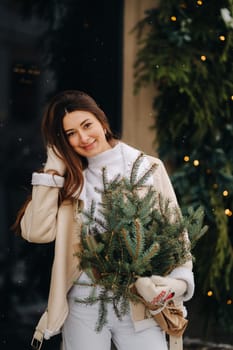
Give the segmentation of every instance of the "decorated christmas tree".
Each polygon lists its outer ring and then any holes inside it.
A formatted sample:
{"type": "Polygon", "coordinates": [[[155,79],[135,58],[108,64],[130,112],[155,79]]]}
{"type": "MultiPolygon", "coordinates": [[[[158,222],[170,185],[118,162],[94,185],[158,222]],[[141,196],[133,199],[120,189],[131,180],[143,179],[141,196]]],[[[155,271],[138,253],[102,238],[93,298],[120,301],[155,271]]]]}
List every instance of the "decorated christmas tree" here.
{"type": "Polygon", "coordinates": [[[195,244],[200,237],[204,234],[207,228],[202,226],[204,214],[202,208],[190,212],[187,216],[183,217],[179,208],[173,205],[151,186],[146,186],[146,181],[156,169],[156,164],[139,177],[138,170],[144,155],[142,153],[133,164],[130,179],[118,177],[109,182],[107,178],[106,169],[103,169],[103,184],[101,207],[99,213],[95,214],[95,203],[92,203],[91,210],[82,212],[85,219],[82,228],[82,251],[77,254],[81,261],[81,267],[92,278],[93,288],[97,285],[101,287],[101,292],[96,296],[93,290],[88,298],[76,301],[92,304],[100,300],[99,319],[97,323],[97,330],[100,330],[106,321],[106,304],[111,301],[119,319],[128,310],[129,300],[138,302],[142,299],[135,293],[134,282],[141,276],[161,275],[165,276],[175,268],[193,258],[190,243],[195,244]],[[188,229],[190,240],[187,235],[188,229]]]}
{"type": "MultiPolygon", "coordinates": [[[[196,291],[202,295],[203,305],[211,303],[212,317],[216,319],[217,324],[227,330],[233,330],[233,237],[232,221],[233,203],[233,153],[232,149],[233,129],[232,116],[233,106],[233,0],[215,1],[163,0],[147,11],[143,20],[136,26],[134,34],[138,36],[139,49],[135,63],[135,88],[136,92],[145,85],[154,84],[155,90],[154,106],[155,118],[154,128],[156,132],[157,148],[160,157],[168,162],[172,170],[172,181],[183,211],[191,205],[195,208],[202,204],[206,213],[206,222],[209,227],[208,233],[197,246],[195,251],[196,259],[195,269],[197,286],[196,291]]],[[[207,319],[211,318],[205,308],[207,319]]]]}

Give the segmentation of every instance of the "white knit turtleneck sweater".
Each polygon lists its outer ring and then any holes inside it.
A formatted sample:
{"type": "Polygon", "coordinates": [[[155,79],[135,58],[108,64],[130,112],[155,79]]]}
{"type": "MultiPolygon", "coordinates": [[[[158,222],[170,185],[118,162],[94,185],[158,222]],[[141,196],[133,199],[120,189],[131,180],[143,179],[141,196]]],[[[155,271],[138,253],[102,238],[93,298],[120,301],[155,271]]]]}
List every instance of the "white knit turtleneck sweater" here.
{"type": "MultiPolygon", "coordinates": [[[[122,177],[129,177],[131,172],[132,166],[134,162],[139,155],[140,151],[122,142],[118,142],[116,146],[101,153],[94,157],[88,158],[88,166],[84,173],[84,186],[79,198],[84,201],[84,210],[89,210],[93,200],[96,206],[95,216],[99,215],[98,209],[101,202],[101,195],[96,189],[103,190],[103,180],[102,176],[104,166],[106,169],[107,179],[110,181],[114,179],[118,174],[122,177]]],[[[145,157],[139,167],[138,176],[139,176],[147,170],[149,169],[149,162],[145,157]]],[[[151,178],[147,182],[148,185],[153,183],[151,178]]]]}

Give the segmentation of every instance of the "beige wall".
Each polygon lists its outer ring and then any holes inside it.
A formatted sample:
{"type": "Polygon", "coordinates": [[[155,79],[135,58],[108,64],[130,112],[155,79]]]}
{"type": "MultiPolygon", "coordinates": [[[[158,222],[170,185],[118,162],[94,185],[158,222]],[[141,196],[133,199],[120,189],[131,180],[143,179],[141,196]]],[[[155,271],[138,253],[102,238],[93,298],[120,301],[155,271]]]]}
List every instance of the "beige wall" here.
{"type": "Polygon", "coordinates": [[[122,139],[126,142],[134,146],[151,155],[156,155],[155,145],[153,145],[155,138],[155,131],[150,129],[154,122],[152,105],[155,92],[155,88],[151,86],[151,87],[142,88],[139,93],[135,96],[133,91],[134,87],[134,76],[133,66],[135,59],[137,50],[136,37],[135,33],[132,33],[132,29],[135,25],[144,15],[144,10],[155,6],[157,2],[156,0],[124,0],[124,27],[123,50],[123,91],[122,132],[122,139]]]}

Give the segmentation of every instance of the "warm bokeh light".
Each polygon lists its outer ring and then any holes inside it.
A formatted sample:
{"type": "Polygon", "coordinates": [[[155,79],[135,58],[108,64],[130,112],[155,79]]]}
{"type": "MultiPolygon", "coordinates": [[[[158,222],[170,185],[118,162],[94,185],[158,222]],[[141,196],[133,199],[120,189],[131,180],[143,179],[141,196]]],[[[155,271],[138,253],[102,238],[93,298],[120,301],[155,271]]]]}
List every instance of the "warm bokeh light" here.
{"type": "Polygon", "coordinates": [[[227,208],[226,210],[225,208],[225,214],[228,216],[232,216],[232,211],[231,210],[227,208]]]}
{"type": "Polygon", "coordinates": [[[207,59],[205,55],[203,55],[200,57],[202,61],[206,61],[206,59],[207,59]]]}
{"type": "Polygon", "coordinates": [[[170,17],[171,21],[176,21],[177,20],[176,16],[172,16],[170,17]]]}
{"type": "Polygon", "coordinates": [[[194,160],[193,163],[194,166],[199,166],[199,160],[194,160]]]}
{"type": "Polygon", "coordinates": [[[220,41],[225,41],[225,36],[224,35],[220,35],[219,38],[220,41]]]}
{"type": "Polygon", "coordinates": [[[213,292],[211,290],[207,292],[207,295],[210,296],[208,297],[213,296],[213,292]]]}
{"type": "Polygon", "coordinates": [[[187,156],[184,156],[184,161],[187,162],[190,160],[189,156],[185,155],[187,156]]]}
{"type": "Polygon", "coordinates": [[[227,190],[224,190],[223,192],[223,196],[228,196],[228,194],[229,194],[227,190]]]}

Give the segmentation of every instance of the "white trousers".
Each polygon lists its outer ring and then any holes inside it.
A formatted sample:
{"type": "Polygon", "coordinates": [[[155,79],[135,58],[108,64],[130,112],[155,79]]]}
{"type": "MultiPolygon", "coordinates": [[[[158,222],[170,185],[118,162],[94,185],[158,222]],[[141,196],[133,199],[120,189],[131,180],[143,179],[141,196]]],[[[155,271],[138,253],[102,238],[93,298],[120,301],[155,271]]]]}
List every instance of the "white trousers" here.
{"type": "MultiPolygon", "coordinates": [[[[85,286],[76,285],[72,289],[68,297],[69,307],[69,313],[62,330],[63,342],[63,350],[111,350],[111,339],[118,350],[168,350],[165,334],[156,323],[152,326],[141,331],[135,331],[130,315],[129,313],[123,316],[121,320],[118,319],[111,304],[107,304],[107,323],[100,332],[96,332],[96,326],[98,318],[99,308],[99,304],[98,302],[93,305],[82,304],[75,301],[75,298],[84,298],[90,295],[90,286],[85,286]]],[[[84,281],[87,276],[84,274],[80,277],[79,282],[84,281]]]]}

